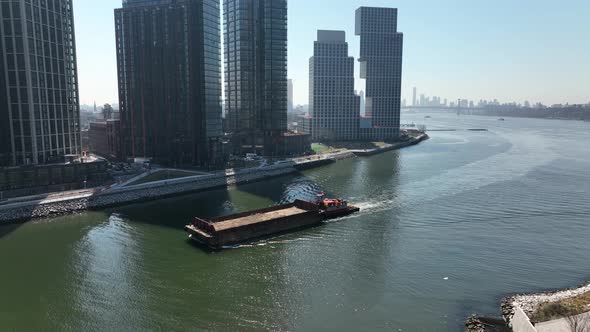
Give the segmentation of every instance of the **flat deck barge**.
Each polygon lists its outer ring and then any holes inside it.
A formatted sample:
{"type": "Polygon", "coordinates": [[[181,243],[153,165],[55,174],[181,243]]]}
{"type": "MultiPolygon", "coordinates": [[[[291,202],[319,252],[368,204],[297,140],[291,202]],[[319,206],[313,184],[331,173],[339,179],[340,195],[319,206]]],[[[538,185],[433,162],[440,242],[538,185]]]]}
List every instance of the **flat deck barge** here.
{"type": "Polygon", "coordinates": [[[190,239],[213,249],[217,249],[276,234],[316,225],[327,219],[349,214],[359,211],[359,207],[349,206],[343,200],[341,207],[328,209],[321,203],[317,204],[296,199],[293,203],[214,218],[207,220],[196,217],[185,229],[189,234],[190,239]]]}

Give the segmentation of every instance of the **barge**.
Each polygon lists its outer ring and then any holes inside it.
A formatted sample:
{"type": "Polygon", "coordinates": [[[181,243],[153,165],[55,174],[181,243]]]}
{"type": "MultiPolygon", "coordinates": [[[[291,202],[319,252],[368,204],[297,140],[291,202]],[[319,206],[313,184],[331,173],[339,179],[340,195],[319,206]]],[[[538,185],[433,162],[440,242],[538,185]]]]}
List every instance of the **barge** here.
{"type": "Polygon", "coordinates": [[[277,234],[313,226],[320,224],[327,219],[331,219],[351,214],[360,211],[358,207],[350,205],[346,201],[339,199],[325,199],[323,194],[319,194],[316,203],[301,200],[297,200],[292,203],[214,218],[207,220],[195,217],[190,224],[185,226],[185,230],[189,235],[190,239],[212,249],[218,249],[277,234]]]}

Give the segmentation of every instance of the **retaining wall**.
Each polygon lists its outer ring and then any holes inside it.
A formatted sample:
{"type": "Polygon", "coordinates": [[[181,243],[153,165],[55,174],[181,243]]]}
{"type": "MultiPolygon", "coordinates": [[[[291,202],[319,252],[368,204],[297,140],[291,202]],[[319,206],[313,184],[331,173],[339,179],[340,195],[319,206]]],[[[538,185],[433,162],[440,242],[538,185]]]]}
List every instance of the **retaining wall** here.
{"type": "Polygon", "coordinates": [[[205,176],[199,176],[188,178],[174,179],[126,187],[114,188],[108,191],[90,197],[43,204],[32,205],[10,209],[0,210],[0,223],[20,222],[32,219],[49,217],[92,209],[97,209],[157,199],[188,193],[224,187],[231,185],[253,182],[269,178],[297,172],[293,165],[287,164],[263,169],[233,172],[227,174],[223,173],[205,176]]]}
{"type": "MultiPolygon", "coordinates": [[[[339,160],[356,157],[355,153],[348,151],[313,160],[308,160],[271,166],[259,169],[251,169],[235,171],[228,171],[210,175],[186,177],[141,184],[133,186],[115,187],[90,197],[67,200],[57,202],[36,204],[32,203],[27,206],[9,209],[0,209],[0,223],[20,222],[32,219],[49,217],[92,209],[97,209],[146,201],[194,192],[226,187],[232,185],[253,182],[297,172],[297,171],[321,166],[332,163],[339,160]]],[[[425,135],[409,144],[395,147],[397,148],[416,144],[429,137],[425,135]]]]}
{"type": "Polygon", "coordinates": [[[428,139],[430,137],[424,133],[416,138],[410,140],[406,142],[398,143],[385,147],[367,150],[354,150],[354,154],[360,157],[366,157],[375,155],[383,153],[390,151],[396,150],[411,146],[416,145],[423,141],[428,139]]]}
{"type": "Polygon", "coordinates": [[[520,307],[516,307],[511,321],[511,325],[514,332],[537,332],[537,329],[533,326],[528,317],[520,307]]]}

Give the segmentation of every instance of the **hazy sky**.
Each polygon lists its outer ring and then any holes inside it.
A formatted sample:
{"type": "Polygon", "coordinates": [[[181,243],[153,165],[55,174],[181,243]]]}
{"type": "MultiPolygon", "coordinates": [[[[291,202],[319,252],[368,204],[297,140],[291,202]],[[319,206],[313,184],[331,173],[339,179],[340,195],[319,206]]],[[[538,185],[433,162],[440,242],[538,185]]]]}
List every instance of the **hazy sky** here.
{"type": "MultiPolygon", "coordinates": [[[[418,87],[418,92],[450,99],[498,99],[502,101],[557,103],[585,103],[590,101],[590,0],[497,0],[493,1],[475,0],[289,0],[289,77],[294,80],[294,98],[296,104],[308,104],[308,61],[312,53],[317,29],[345,30],[350,47],[349,54],[358,59],[360,38],[354,35],[354,12],[360,5],[399,7],[398,30],[404,33],[404,64],[402,96],[410,102],[413,85],[418,87]]],[[[95,99],[98,103],[117,102],[117,91],[113,9],[121,6],[121,0],[74,0],[81,103],[91,104],[95,99]]],[[[357,87],[362,88],[362,81],[357,79],[357,87]]]]}

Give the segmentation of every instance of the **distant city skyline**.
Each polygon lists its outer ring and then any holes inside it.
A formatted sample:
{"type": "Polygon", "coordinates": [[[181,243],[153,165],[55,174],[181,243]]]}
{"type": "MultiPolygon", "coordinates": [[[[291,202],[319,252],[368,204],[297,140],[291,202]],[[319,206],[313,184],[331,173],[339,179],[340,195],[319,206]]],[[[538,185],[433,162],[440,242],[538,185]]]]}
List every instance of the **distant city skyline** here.
{"type": "MultiPolygon", "coordinates": [[[[354,10],[360,6],[374,6],[397,7],[400,13],[399,27],[409,38],[404,47],[405,57],[403,73],[402,98],[412,100],[412,86],[452,100],[463,98],[475,100],[496,99],[507,102],[537,101],[548,105],[563,103],[589,103],[590,63],[586,58],[590,51],[590,45],[584,42],[585,32],[590,30],[590,22],[579,18],[590,16],[590,4],[582,1],[568,1],[569,5],[545,0],[536,1],[528,0],[518,2],[502,0],[492,3],[476,3],[466,0],[457,0],[451,5],[433,0],[425,0],[392,2],[385,0],[327,0],[320,2],[308,0],[289,1],[289,76],[294,81],[294,104],[308,104],[308,77],[307,62],[318,29],[343,29],[350,37],[354,36],[354,10]]],[[[117,83],[113,9],[121,6],[121,0],[74,1],[81,104],[92,104],[95,100],[100,104],[117,101],[117,83]]],[[[351,55],[359,54],[359,37],[349,39],[351,55]]],[[[356,65],[357,91],[365,90],[358,78],[358,60],[356,65]]]]}

